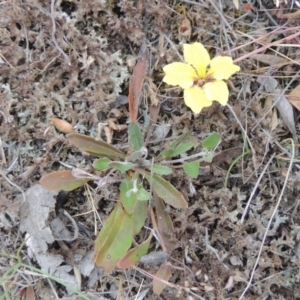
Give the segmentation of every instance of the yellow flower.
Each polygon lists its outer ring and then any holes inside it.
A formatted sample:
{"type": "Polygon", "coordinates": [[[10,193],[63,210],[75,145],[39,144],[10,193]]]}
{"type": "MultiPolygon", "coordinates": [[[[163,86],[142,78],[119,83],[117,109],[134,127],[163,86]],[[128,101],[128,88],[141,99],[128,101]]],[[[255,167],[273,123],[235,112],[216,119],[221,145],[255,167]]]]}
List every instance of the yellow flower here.
{"type": "Polygon", "coordinates": [[[240,71],[240,67],[234,64],[231,57],[225,56],[220,56],[216,57],[211,60],[207,51],[202,44],[197,42],[193,44],[184,44],[183,47],[185,63],[177,62],[166,65],[163,69],[165,73],[163,80],[166,83],[172,85],[178,85],[184,89],[184,99],[187,106],[190,107],[193,112],[198,113],[205,107],[210,106],[214,100],[225,106],[228,101],[229,93],[227,85],[223,80],[228,78],[236,72],[240,71]]]}

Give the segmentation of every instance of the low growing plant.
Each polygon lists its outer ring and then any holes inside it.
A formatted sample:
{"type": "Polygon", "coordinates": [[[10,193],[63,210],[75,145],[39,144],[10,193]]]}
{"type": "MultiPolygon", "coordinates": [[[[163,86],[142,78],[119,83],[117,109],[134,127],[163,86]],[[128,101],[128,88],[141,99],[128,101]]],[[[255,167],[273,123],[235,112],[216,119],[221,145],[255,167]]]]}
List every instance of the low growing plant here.
{"type": "MultiPolygon", "coordinates": [[[[200,160],[211,161],[213,149],[218,145],[220,138],[218,134],[214,133],[203,141],[204,152],[173,160],[196,146],[197,141],[189,132],[179,137],[158,155],[150,160],[148,158],[148,151],[144,146],[143,136],[139,127],[136,123],[131,123],[128,128],[128,154],[124,153],[115,147],[103,141],[77,133],[71,133],[67,135],[69,142],[89,154],[98,158],[94,161],[93,166],[96,170],[104,172],[102,177],[96,176],[79,169],[56,171],[42,177],[40,183],[44,188],[56,191],[64,190],[69,191],[73,190],[92,180],[100,187],[107,185],[118,171],[122,174],[122,178],[119,189],[120,193],[115,206],[101,229],[95,242],[94,260],[97,266],[103,267],[107,275],[117,266],[121,268],[127,268],[136,264],[141,256],[147,253],[152,237],[151,233],[148,239],[138,246],[128,251],[132,244],[135,235],[139,233],[145,222],[148,210],[148,202],[153,196],[156,212],[163,220],[165,230],[171,232],[173,228],[171,218],[164,210],[164,202],[178,209],[185,209],[189,206],[183,195],[168,181],[161,176],[173,174],[172,163],[182,163],[183,169],[188,176],[194,178],[198,176],[200,160]]],[[[162,235],[158,234],[161,244],[165,245],[162,235]]]]}

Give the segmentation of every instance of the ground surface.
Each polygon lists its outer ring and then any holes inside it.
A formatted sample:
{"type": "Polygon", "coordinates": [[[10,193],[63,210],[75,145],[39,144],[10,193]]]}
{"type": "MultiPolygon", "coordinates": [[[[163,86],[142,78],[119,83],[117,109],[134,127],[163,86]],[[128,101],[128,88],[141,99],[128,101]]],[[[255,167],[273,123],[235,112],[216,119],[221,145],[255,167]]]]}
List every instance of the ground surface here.
{"type": "MultiPolygon", "coordinates": [[[[26,294],[29,299],[82,299],[63,284],[59,284],[48,275],[42,276],[37,270],[51,270],[51,264],[56,266],[52,275],[78,288],[90,299],[188,299],[240,299],[251,278],[251,284],[242,299],[300,299],[300,232],[299,207],[300,173],[296,160],[289,170],[292,152],[291,137],[297,145],[298,113],[284,96],[299,84],[300,37],[288,38],[299,31],[299,18],[282,15],[298,11],[281,2],[279,9],[272,1],[255,1],[236,9],[232,1],[118,1],[91,0],[57,1],[33,1],[0,1],[0,135],[1,139],[0,158],[1,166],[0,201],[1,254],[0,259],[1,299],[19,299],[26,294]],[[91,158],[69,144],[64,134],[56,130],[50,117],[56,117],[70,122],[77,132],[96,137],[100,124],[113,119],[101,134],[104,141],[112,137],[112,143],[122,149],[127,149],[127,130],[123,125],[128,125],[128,86],[135,60],[144,44],[149,51],[148,64],[142,92],[139,114],[139,123],[146,137],[150,106],[159,103],[160,109],[155,129],[148,145],[149,152],[155,156],[174,138],[190,130],[199,144],[190,151],[190,155],[201,151],[201,141],[212,132],[218,132],[222,140],[215,153],[212,163],[201,164],[198,178],[190,180],[180,170],[166,178],[183,193],[189,204],[188,210],[168,209],[174,226],[169,262],[174,266],[170,280],[176,287],[166,287],[159,296],[152,293],[151,278],[134,269],[113,272],[110,276],[103,276],[101,269],[95,268],[92,261],[95,223],[101,226],[91,209],[91,200],[103,221],[113,207],[118,191],[118,183],[106,186],[99,191],[81,189],[54,197],[36,185],[41,177],[49,172],[66,168],[62,163],[92,172],[91,158]],[[162,67],[168,63],[179,61],[183,43],[190,43],[199,41],[209,50],[211,57],[221,53],[232,56],[242,70],[230,79],[230,107],[223,107],[216,103],[195,116],[184,104],[181,89],[168,86],[161,82],[163,76],[162,67]],[[74,218],[80,228],[77,238],[47,239],[49,224],[58,215],[56,201],[74,218]],[[37,226],[39,245],[22,244],[28,237],[28,232],[37,226]],[[257,78],[262,75],[266,79],[273,78],[277,84],[277,91],[257,78]],[[235,160],[226,188],[224,182],[229,168],[235,160]],[[17,263],[17,256],[29,267],[17,263]],[[246,141],[241,125],[245,128],[248,137],[246,141]],[[22,190],[26,195],[26,205],[23,201],[22,190]]],[[[138,266],[154,275],[161,263],[156,264],[147,263],[138,266]]],[[[153,238],[149,253],[161,250],[153,238]]],[[[297,96],[288,98],[297,102],[297,96]]]]}

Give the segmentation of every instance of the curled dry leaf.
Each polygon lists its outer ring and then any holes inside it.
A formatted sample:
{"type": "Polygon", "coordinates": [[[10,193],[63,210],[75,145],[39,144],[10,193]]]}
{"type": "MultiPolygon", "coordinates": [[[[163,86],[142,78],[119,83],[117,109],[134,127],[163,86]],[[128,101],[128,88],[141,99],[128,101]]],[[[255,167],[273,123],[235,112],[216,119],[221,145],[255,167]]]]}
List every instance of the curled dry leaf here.
{"type": "Polygon", "coordinates": [[[98,141],[98,140],[102,140],[101,136],[102,132],[106,125],[107,127],[108,123],[98,123],[97,128],[97,135],[95,139],[98,141]]]}
{"type": "Polygon", "coordinates": [[[121,118],[123,115],[123,114],[120,110],[116,108],[112,108],[108,114],[108,117],[113,117],[117,119],[121,118]]]}
{"type": "Polygon", "coordinates": [[[190,39],[192,31],[192,28],[190,20],[188,18],[184,18],[180,25],[178,29],[180,35],[188,38],[189,39],[190,39]]]}
{"type": "Polygon", "coordinates": [[[257,78],[257,82],[263,85],[264,89],[269,93],[273,94],[273,102],[280,113],[282,119],[289,130],[292,134],[294,140],[296,141],[298,140],[296,132],[294,116],[293,110],[291,104],[283,94],[282,89],[278,88],[278,84],[277,80],[271,77],[267,76],[261,76],[257,78]]]}
{"type": "Polygon", "coordinates": [[[136,58],[134,56],[130,55],[128,55],[126,59],[126,63],[129,68],[134,68],[134,67],[136,63],[136,58]]]}
{"type": "Polygon", "coordinates": [[[158,89],[157,87],[151,78],[147,77],[147,80],[149,84],[148,90],[148,94],[151,102],[151,105],[156,106],[158,106],[159,102],[159,99],[157,93],[158,89]]]}
{"type": "Polygon", "coordinates": [[[57,129],[62,132],[66,134],[74,132],[73,126],[68,122],[64,120],[54,117],[52,117],[51,120],[56,129],[57,129]]]}
{"type": "Polygon", "coordinates": [[[113,133],[113,129],[109,127],[105,126],[104,129],[107,139],[107,143],[110,144],[112,144],[113,133]]]}
{"type": "Polygon", "coordinates": [[[289,94],[287,97],[287,98],[292,105],[300,111],[300,85],[297,85],[289,94]]]}
{"type": "Polygon", "coordinates": [[[114,129],[112,130],[120,131],[126,129],[127,129],[127,125],[123,124],[120,125],[115,123],[117,119],[115,118],[110,118],[107,120],[109,128],[114,129]]]}

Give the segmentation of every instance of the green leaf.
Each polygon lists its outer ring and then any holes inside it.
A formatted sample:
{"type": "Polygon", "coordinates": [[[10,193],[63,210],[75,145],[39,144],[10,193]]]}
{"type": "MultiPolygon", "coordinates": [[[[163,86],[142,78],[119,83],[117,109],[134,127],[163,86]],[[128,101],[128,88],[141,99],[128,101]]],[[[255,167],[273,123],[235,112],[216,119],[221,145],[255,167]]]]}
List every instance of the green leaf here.
{"type": "Polygon", "coordinates": [[[146,201],[150,199],[151,198],[151,194],[148,192],[142,187],[138,190],[137,195],[137,200],[142,201],[146,201]]]}
{"type": "Polygon", "coordinates": [[[96,160],[95,160],[93,165],[95,169],[100,170],[98,171],[103,171],[109,169],[110,167],[111,160],[107,159],[109,158],[104,157],[96,160]]]}
{"type": "Polygon", "coordinates": [[[128,125],[129,142],[128,140],[129,144],[130,152],[133,152],[138,151],[142,148],[144,143],[143,138],[143,136],[139,127],[136,123],[130,123],[129,127],[128,125]]]}
{"type": "Polygon", "coordinates": [[[197,143],[196,138],[192,136],[190,132],[189,132],[182,135],[178,138],[167,148],[158,156],[155,159],[156,162],[163,160],[167,158],[173,157],[181,154],[184,153],[194,147],[197,143]]]}
{"type": "Polygon", "coordinates": [[[84,178],[77,178],[72,175],[72,171],[70,170],[61,170],[63,171],[58,171],[52,172],[43,176],[40,180],[39,182],[43,187],[43,188],[56,192],[58,192],[62,190],[67,191],[71,191],[83,185],[92,179],[84,178]]]}
{"type": "Polygon", "coordinates": [[[135,164],[128,162],[111,162],[110,164],[110,168],[111,167],[120,171],[123,173],[124,173],[129,170],[133,168],[134,168],[135,164]]]}
{"type": "Polygon", "coordinates": [[[137,197],[144,197],[143,192],[139,193],[140,190],[143,189],[139,176],[136,172],[135,178],[131,178],[127,176],[120,186],[120,198],[122,203],[125,210],[128,214],[132,214],[134,226],[133,230],[134,234],[138,234],[141,229],[144,225],[147,214],[147,205],[148,205],[147,201],[140,201],[137,197]]]}
{"type": "Polygon", "coordinates": [[[132,214],[134,225],[133,231],[134,235],[138,234],[143,226],[145,225],[145,221],[147,216],[148,202],[146,201],[137,201],[135,206],[133,214],[132,214]]]}
{"type": "Polygon", "coordinates": [[[206,154],[203,158],[205,162],[210,163],[212,162],[212,154],[213,153],[210,152],[206,153],[206,154]]]}
{"type": "Polygon", "coordinates": [[[150,234],[149,238],[141,244],[130,250],[125,254],[119,262],[118,264],[118,268],[122,269],[126,269],[136,265],[139,261],[142,256],[147,254],[152,237],[152,234],[150,234]]]}
{"type": "Polygon", "coordinates": [[[183,168],[187,175],[191,177],[192,178],[197,178],[199,173],[199,165],[200,167],[199,161],[191,161],[193,162],[188,162],[183,164],[183,168]]]}
{"type": "Polygon", "coordinates": [[[132,214],[134,211],[136,204],[137,200],[138,202],[137,195],[138,189],[137,184],[138,186],[138,180],[139,182],[141,181],[137,179],[139,178],[133,179],[128,176],[126,176],[126,178],[121,182],[120,189],[120,198],[124,208],[128,214],[132,214]]]}
{"type": "Polygon", "coordinates": [[[67,135],[69,142],[84,151],[91,155],[101,157],[103,157],[125,159],[126,155],[121,151],[113,146],[101,140],[95,140],[94,138],[80,134],[76,133],[72,133],[67,135]]]}
{"type": "Polygon", "coordinates": [[[163,165],[154,164],[156,165],[153,165],[152,169],[153,173],[160,175],[167,175],[172,174],[172,169],[166,166],[161,166],[163,165]]]}
{"type": "Polygon", "coordinates": [[[136,172],[144,176],[149,183],[151,185],[154,192],[167,203],[171,205],[176,208],[188,208],[188,205],[182,194],[170,183],[161,177],[155,174],[153,174],[152,178],[150,173],[141,169],[136,169],[136,172]]]}
{"type": "Polygon", "coordinates": [[[188,141],[188,142],[180,144],[175,148],[171,156],[174,157],[186,152],[195,146],[196,142],[194,141],[188,141]]]}
{"type": "Polygon", "coordinates": [[[120,203],[118,203],[104,224],[102,229],[98,235],[96,240],[95,247],[94,261],[98,267],[103,267],[106,275],[112,272],[117,265],[119,261],[125,254],[131,246],[133,239],[133,218],[125,211],[120,203]]]}
{"type": "Polygon", "coordinates": [[[220,139],[221,139],[219,134],[217,133],[212,133],[211,135],[206,138],[202,141],[202,145],[204,148],[211,149],[216,147],[220,141],[220,139]]]}

